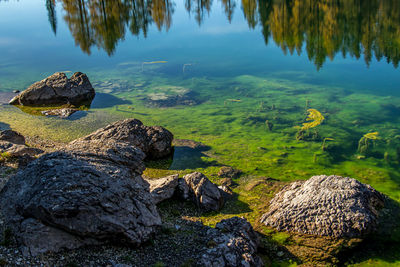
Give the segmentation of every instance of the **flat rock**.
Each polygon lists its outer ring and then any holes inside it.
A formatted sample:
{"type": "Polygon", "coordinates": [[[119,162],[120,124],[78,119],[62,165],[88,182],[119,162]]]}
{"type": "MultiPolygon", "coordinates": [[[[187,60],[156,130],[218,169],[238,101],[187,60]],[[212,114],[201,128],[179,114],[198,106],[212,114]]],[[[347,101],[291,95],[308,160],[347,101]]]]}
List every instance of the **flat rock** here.
{"type": "Polygon", "coordinates": [[[383,196],[377,191],[370,186],[351,178],[332,175],[332,176],[321,175],[312,177],[306,181],[298,181],[286,186],[271,200],[268,212],[262,216],[261,222],[280,231],[283,230],[315,235],[335,237],[336,238],[348,237],[353,238],[365,236],[376,229],[378,221],[379,210],[383,207],[383,196]]]}
{"type": "Polygon", "coordinates": [[[125,119],[127,120],[118,121],[98,130],[91,134],[71,142],[71,144],[75,142],[79,142],[83,140],[89,141],[90,140],[113,140],[126,142],[142,150],[145,154],[147,158],[154,159],[166,157],[171,154],[173,150],[172,146],[173,134],[161,126],[145,126],[140,120],[134,119],[125,119]]]}
{"type": "Polygon", "coordinates": [[[88,78],[85,74],[78,72],[74,73],[70,79],[63,73],[58,72],[40,81],[33,84],[25,90],[13,98],[9,103],[13,105],[36,106],[45,106],[70,104],[78,106],[78,105],[90,103],[93,99],[95,95],[95,92],[88,78]]]}
{"type": "Polygon", "coordinates": [[[157,204],[164,200],[171,198],[173,196],[178,185],[178,174],[174,174],[176,175],[172,175],[165,177],[157,179],[146,179],[146,180],[149,184],[150,192],[152,196],[155,203],[157,204]]]}
{"type": "Polygon", "coordinates": [[[208,232],[210,240],[208,243],[210,244],[211,248],[207,249],[201,257],[200,262],[201,266],[210,266],[214,267],[225,266],[234,267],[239,266],[248,267],[252,266],[259,267],[263,266],[263,261],[256,255],[259,239],[256,233],[250,224],[245,218],[233,217],[233,218],[227,219],[217,223],[215,229],[210,229],[208,232]]]}
{"type": "Polygon", "coordinates": [[[56,116],[62,118],[67,118],[73,114],[78,111],[78,109],[68,108],[63,108],[61,109],[53,109],[49,110],[41,111],[42,114],[46,116],[56,116]]]}
{"type": "Polygon", "coordinates": [[[198,207],[208,210],[216,211],[222,208],[224,201],[220,191],[217,186],[210,181],[205,175],[199,172],[193,172],[195,173],[188,174],[183,177],[187,185],[189,190],[189,194],[198,207]]]}

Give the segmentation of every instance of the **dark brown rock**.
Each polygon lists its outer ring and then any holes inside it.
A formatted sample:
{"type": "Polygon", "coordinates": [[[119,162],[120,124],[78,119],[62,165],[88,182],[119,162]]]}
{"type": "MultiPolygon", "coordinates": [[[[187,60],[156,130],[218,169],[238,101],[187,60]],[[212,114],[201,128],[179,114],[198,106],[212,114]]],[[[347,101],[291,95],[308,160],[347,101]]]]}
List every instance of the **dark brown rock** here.
{"type": "Polygon", "coordinates": [[[297,181],[285,187],[271,200],[268,212],[262,216],[261,221],[267,225],[275,228],[280,231],[283,230],[315,235],[335,237],[335,238],[350,237],[362,237],[370,233],[376,229],[378,221],[379,210],[383,207],[383,196],[369,185],[363,184],[354,179],[346,177],[321,175],[312,177],[306,181],[297,181]]]}
{"type": "Polygon", "coordinates": [[[229,166],[224,166],[222,167],[221,167],[218,173],[219,178],[220,177],[233,178],[238,178],[242,172],[239,170],[237,170],[229,166]]]}
{"type": "Polygon", "coordinates": [[[88,78],[85,74],[79,72],[75,72],[70,79],[63,73],[56,73],[40,81],[33,84],[24,91],[13,98],[9,103],[13,105],[36,106],[45,106],[69,104],[78,106],[84,104],[90,104],[96,94],[88,78]]]}

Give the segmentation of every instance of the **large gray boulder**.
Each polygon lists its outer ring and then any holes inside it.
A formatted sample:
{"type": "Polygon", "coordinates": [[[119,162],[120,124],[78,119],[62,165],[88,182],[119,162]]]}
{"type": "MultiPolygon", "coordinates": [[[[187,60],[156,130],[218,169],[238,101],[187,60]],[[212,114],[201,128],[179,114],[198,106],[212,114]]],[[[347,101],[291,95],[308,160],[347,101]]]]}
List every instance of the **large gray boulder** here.
{"type": "Polygon", "coordinates": [[[224,200],[218,187],[214,184],[203,174],[199,172],[193,172],[195,173],[188,174],[183,177],[187,185],[189,190],[189,194],[192,198],[195,203],[201,208],[211,211],[216,211],[221,209],[224,203],[224,200]]]}
{"type": "Polygon", "coordinates": [[[351,178],[332,175],[332,176],[321,175],[312,177],[306,181],[297,181],[285,187],[271,200],[268,212],[262,216],[260,221],[279,230],[293,231],[301,233],[339,238],[346,237],[361,237],[366,235],[376,228],[378,221],[379,209],[383,207],[384,198],[381,194],[370,186],[351,178]]]}
{"type": "Polygon", "coordinates": [[[209,240],[208,244],[210,244],[211,248],[207,249],[201,257],[200,262],[201,266],[219,267],[223,266],[232,267],[248,267],[253,266],[258,267],[263,266],[263,262],[256,254],[259,243],[259,239],[256,233],[253,229],[251,225],[245,218],[233,217],[234,218],[227,219],[217,223],[215,229],[208,229],[209,240]]]}
{"type": "Polygon", "coordinates": [[[142,150],[145,154],[147,158],[154,159],[161,158],[169,155],[173,152],[172,144],[173,136],[171,132],[160,126],[146,126],[140,121],[136,119],[125,119],[127,120],[118,121],[98,130],[91,134],[71,142],[71,144],[82,141],[101,140],[114,140],[126,142],[142,150]]]}
{"type": "Polygon", "coordinates": [[[148,240],[162,222],[148,188],[148,184],[142,179],[141,174],[145,167],[143,163],[145,156],[143,152],[128,143],[114,140],[80,140],[59,151],[47,154],[32,162],[24,169],[11,178],[0,193],[0,208],[5,218],[5,222],[12,230],[23,252],[28,255],[36,255],[44,252],[75,248],[89,244],[101,244],[111,242],[124,243],[138,245],[148,240]]]}
{"type": "Polygon", "coordinates": [[[71,104],[77,106],[84,104],[90,104],[96,94],[88,78],[85,74],[78,72],[74,73],[70,79],[63,73],[58,72],[40,81],[33,84],[24,91],[13,98],[9,103],[13,105],[36,106],[45,106],[71,104]]]}

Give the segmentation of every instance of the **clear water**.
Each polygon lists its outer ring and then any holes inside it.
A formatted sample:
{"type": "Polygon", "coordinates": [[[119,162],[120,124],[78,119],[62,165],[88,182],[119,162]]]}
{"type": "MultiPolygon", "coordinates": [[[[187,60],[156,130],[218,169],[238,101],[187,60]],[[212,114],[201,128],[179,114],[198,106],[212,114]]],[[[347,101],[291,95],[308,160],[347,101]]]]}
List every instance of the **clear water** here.
{"type": "Polygon", "coordinates": [[[168,128],[179,138],[193,139],[204,143],[211,148],[207,151],[188,151],[178,148],[171,166],[153,169],[155,174],[198,169],[210,174],[216,173],[218,166],[228,164],[243,170],[247,175],[261,175],[283,180],[305,179],[316,174],[333,174],[348,175],[370,184],[396,199],[400,200],[400,75],[397,67],[400,56],[400,2],[391,0],[289,1],[244,0],[240,2],[227,0],[145,1],[68,0],[58,1],[32,0],[0,1],[0,92],[24,89],[32,83],[58,71],[86,72],[98,93],[90,111],[74,115],[68,120],[30,115],[15,107],[4,105],[0,107],[1,128],[11,127],[23,133],[66,141],[88,133],[115,120],[128,117],[140,118],[145,124],[158,124],[168,128]],[[306,117],[306,108],[318,109],[325,117],[325,121],[310,132],[318,131],[318,138],[296,141],[296,134],[306,117]],[[152,97],[178,95],[189,91],[196,101],[161,106],[148,99],[152,97]],[[363,153],[358,152],[358,142],[364,134],[378,131],[380,138],[363,153]],[[325,138],[335,139],[326,142],[327,149],[321,150],[322,143],[325,138]],[[268,130],[267,120],[273,124],[272,131],[268,130]],[[163,63],[146,64],[155,61],[167,61],[163,63]]]}

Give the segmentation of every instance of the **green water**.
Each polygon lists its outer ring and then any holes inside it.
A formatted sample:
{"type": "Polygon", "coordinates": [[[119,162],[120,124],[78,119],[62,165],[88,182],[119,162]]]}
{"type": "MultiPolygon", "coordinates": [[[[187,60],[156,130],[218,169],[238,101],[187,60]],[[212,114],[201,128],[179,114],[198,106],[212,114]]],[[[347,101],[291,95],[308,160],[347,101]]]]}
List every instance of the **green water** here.
{"type": "Polygon", "coordinates": [[[187,172],[196,169],[213,176],[221,165],[230,165],[243,171],[246,177],[266,176],[285,181],[308,178],[318,174],[334,174],[355,177],[400,202],[400,75],[397,67],[400,55],[400,2],[391,0],[345,1],[267,1],[263,0],[221,1],[114,1],[61,1],[27,0],[0,2],[0,91],[23,90],[32,83],[58,71],[81,71],[88,75],[98,94],[88,112],[77,112],[68,120],[31,115],[9,105],[0,105],[0,128],[12,128],[28,135],[35,135],[56,140],[69,141],[122,118],[138,118],[148,125],[161,125],[173,132],[175,138],[190,139],[202,142],[209,147],[206,152],[177,148],[171,163],[147,170],[151,176],[177,172],[187,172]],[[311,108],[318,110],[325,118],[321,125],[306,131],[303,140],[295,139],[311,108]],[[359,148],[359,141],[366,133],[378,132],[379,140],[367,140],[368,148],[359,148]],[[161,102],[168,96],[174,96],[173,100],[161,102]],[[166,61],[161,63],[148,64],[155,61],[166,61]]]}

